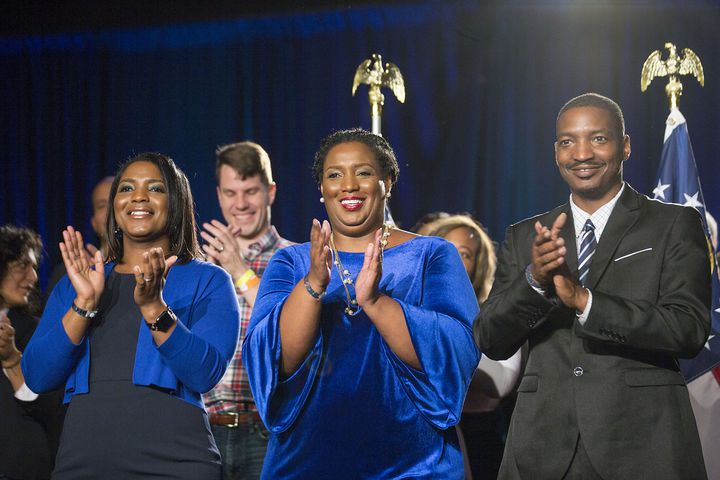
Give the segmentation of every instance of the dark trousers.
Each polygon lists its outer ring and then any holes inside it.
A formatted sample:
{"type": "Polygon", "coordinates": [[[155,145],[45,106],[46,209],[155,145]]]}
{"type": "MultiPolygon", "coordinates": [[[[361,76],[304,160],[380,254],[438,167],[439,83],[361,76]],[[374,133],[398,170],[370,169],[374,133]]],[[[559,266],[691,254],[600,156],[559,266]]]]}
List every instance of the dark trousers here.
{"type": "Polygon", "coordinates": [[[493,480],[497,479],[504,449],[504,441],[506,429],[505,425],[506,421],[504,413],[499,408],[494,411],[481,413],[462,413],[460,425],[465,442],[473,480],[493,480]]]}

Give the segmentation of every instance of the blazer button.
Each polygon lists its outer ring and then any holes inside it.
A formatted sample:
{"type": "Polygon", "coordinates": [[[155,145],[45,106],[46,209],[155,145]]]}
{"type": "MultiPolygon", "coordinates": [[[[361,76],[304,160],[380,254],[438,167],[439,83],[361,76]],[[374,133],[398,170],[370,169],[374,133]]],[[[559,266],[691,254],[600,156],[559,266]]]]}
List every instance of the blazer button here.
{"type": "Polygon", "coordinates": [[[584,371],[582,367],[579,366],[574,368],[573,372],[576,377],[579,377],[583,375],[584,373],[584,371]]]}

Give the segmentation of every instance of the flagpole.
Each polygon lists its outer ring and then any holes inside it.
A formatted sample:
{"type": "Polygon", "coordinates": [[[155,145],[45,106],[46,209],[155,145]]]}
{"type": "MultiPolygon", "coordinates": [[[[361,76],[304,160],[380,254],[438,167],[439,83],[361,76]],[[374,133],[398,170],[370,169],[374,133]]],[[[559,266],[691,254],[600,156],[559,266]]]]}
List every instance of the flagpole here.
{"type": "MultiPolygon", "coordinates": [[[[401,104],[405,102],[405,89],[404,80],[398,67],[394,64],[388,62],[383,66],[381,54],[373,53],[370,58],[365,60],[357,67],[353,81],[352,94],[354,96],[359,84],[368,84],[368,96],[371,109],[371,132],[382,137],[382,110],[384,105],[385,97],[381,91],[382,87],[388,87],[401,104]]],[[[385,222],[394,225],[395,223],[388,204],[386,202],[385,211],[385,222]]]]}

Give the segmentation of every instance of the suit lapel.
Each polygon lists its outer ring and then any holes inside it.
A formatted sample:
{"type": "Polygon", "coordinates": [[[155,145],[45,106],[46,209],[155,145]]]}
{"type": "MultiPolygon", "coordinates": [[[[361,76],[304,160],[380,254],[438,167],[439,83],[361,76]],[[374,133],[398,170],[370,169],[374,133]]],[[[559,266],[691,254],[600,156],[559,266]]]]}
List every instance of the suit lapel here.
{"type": "Polygon", "coordinates": [[[578,263],[577,256],[576,237],[574,225],[574,221],[569,202],[568,204],[564,205],[562,211],[567,214],[567,219],[561,232],[561,236],[565,241],[566,248],[567,252],[565,256],[566,262],[569,269],[577,278],[578,263]]]}
{"type": "Polygon", "coordinates": [[[603,232],[592,260],[587,287],[591,289],[595,287],[605,271],[617,249],[619,244],[626,234],[629,229],[636,223],[640,216],[640,203],[639,194],[626,184],[625,190],[615,206],[611,214],[607,224],[603,232]]]}

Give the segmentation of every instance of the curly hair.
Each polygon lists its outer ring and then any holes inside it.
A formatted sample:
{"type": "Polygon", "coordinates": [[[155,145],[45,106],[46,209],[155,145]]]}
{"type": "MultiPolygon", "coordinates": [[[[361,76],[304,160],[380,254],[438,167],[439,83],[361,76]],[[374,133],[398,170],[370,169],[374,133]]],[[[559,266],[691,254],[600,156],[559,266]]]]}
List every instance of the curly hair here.
{"type": "Polygon", "coordinates": [[[477,243],[478,247],[478,252],[476,256],[474,274],[471,280],[476,295],[480,303],[486,300],[490,292],[494,278],[497,260],[495,250],[495,245],[485,230],[481,223],[476,220],[469,214],[457,214],[446,217],[437,219],[429,225],[430,229],[427,236],[435,236],[444,237],[451,231],[461,227],[468,229],[477,243]]]}
{"type": "Polygon", "coordinates": [[[201,256],[200,248],[197,238],[197,231],[193,198],[189,182],[186,176],[176,165],[172,159],[162,154],[153,152],[145,152],[131,158],[121,165],[113,182],[110,193],[106,232],[108,240],[108,261],[118,261],[122,259],[124,254],[122,235],[116,220],[113,206],[120,180],[128,166],[137,162],[148,162],[157,166],[168,191],[168,214],[165,232],[169,238],[170,250],[166,255],[178,255],[178,263],[184,263],[201,256]]]}
{"type": "Polygon", "coordinates": [[[399,175],[399,167],[395,153],[387,141],[383,137],[358,127],[349,129],[336,131],[321,140],[320,146],[314,156],[314,161],[312,167],[313,176],[318,187],[320,187],[322,180],[324,163],[328,153],[332,148],[340,144],[354,142],[358,142],[367,146],[374,154],[382,170],[384,176],[389,176],[391,180],[391,187],[395,184],[399,175]]]}
{"type": "MultiPolygon", "coordinates": [[[[4,280],[9,270],[10,264],[23,258],[32,251],[39,263],[42,253],[42,242],[40,236],[34,231],[28,228],[20,227],[12,225],[4,225],[0,227],[0,281],[4,280]]],[[[34,314],[39,306],[39,293],[36,287],[31,295],[29,308],[34,314]]],[[[5,302],[0,296],[0,301],[5,302]]]]}

